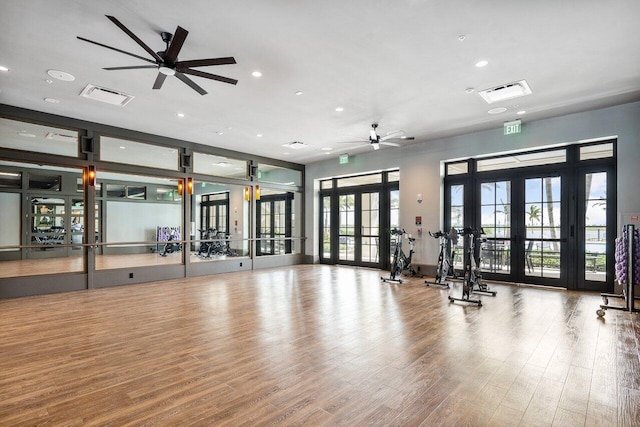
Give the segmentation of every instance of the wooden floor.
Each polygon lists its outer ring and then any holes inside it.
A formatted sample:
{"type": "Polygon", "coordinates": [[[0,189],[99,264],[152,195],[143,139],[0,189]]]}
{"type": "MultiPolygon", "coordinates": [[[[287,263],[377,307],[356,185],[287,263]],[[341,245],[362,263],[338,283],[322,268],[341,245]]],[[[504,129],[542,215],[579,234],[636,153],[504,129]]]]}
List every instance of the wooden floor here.
{"type": "Polygon", "coordinates": [[[307,265],[0,301],[0,425],[189,426],[255,425],[508,426],[526,425],[571,426],[640,426],[640,316],[610,310],[602,321],[594,315],[601,299],[595,294],[496,284],[497,298],[482,297],[483,307],[448,304],[447,290],[424,287],[422,279],[412,279],[401,285],[381,283],[379,270],[307,265]]]}

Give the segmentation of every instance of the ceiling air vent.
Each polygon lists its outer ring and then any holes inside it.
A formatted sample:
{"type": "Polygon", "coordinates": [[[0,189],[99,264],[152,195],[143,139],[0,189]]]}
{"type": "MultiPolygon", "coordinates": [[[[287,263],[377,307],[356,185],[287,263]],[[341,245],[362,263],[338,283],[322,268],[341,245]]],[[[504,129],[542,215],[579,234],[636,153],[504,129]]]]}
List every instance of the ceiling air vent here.
{"type": "Polygon", "coordinates": [[[298,149],[308,148],[307,147],[309,146],[299,141],[294,141],[294,142],[283,144],[283,147],[285,147],[297,150],[298,149]]]}
{"type": "Polygon", "coordinates": [[[81,92],[80,96],[114,105],[122,107],[131,101],[134,97],[134,96],[113,90],[96,86],[89,83],[81,92]]]}
{"type": "Polygon", "coordinates": [[[483,99],[489,104],[501,101],[519,97],[532,94],[532,91],[525,80],[521,80],[519,81],[502,85],[478,92],[483,99]]]}
{"type": "Polygon", "coordinates": [[[77,135],[69,135],[57,133],[49,132],[45,135],[46,140],[47,139],[48,139],[65,142],[76,142],[79,140],[78,139],[77,135]]]}

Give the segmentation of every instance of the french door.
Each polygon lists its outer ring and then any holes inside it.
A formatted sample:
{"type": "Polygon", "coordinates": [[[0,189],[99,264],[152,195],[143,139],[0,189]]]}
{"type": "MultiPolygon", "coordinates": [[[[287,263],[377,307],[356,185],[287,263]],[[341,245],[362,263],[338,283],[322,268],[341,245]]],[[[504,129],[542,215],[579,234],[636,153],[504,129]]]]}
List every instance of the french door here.
{"type": "Polygon", "coordinates": [[[568,207],[568,200],[562,197],[563,191],[563,176],[556,174],[511,177],[507,179],[484,181],[479,182],[480,206],[480,225],[485,232],[486,241],[482,247],[481,258],[483,270],[487,277],[520,282],[562,286],[567,281],[566,254],[566,214],[568,207]]]}
{"type": "MultiPolygon", "coordinates": [[[[573,289],[609,292],[613,289],[614,261],[614,241],[616,233],[616,189],[615,144],[608,141],[569,147],[559,150],[519,154],[479,160],[467,160],[468,168],[461,168],[459,162],[447,165],[447,173],[451,175],[445,178],[445,226],[457,228],[468,227],[482,227],[486,238],[480,254],[483,276],[488,279],[557,286],[573,289]]],[[[462,253],[465,249],[459,241],[456,252],[462,253]]],[[[458,255],[455,269],[461,269],[458,255]]]]}
{"type": "Polygon", "coordinates": [[[338,195],[338,243],[337,262],[340,263],[367,266],[377,266],[380,262],[380,191],[361,191],[359,192],[351,192],[338,195]]]}
{"type": "Polygon", "coordinates": [[[320,202],[320,262],[330,264],[342,264],[385,269],[390,265],[391,238],[390,229],[402,227],[399,223],[399,171],[385,171],[370,174],[328,179],[321,182],[320,202]]]}

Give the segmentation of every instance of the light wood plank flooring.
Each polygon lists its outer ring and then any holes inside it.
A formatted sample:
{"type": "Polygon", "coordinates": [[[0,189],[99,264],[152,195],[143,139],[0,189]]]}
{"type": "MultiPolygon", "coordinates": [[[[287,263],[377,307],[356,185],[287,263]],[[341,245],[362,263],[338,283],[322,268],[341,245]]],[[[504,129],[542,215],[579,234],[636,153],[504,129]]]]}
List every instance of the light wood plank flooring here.
{"type": "Polygon", "coordinates": [[[151,425],[194,426],[254,425],[507,426],[640,426],[640,322],[637,315],[609,310],[603,322],[594,315],[601,299],[595,294],[496,284],[497,298],[483,297],[483,307],[449,304],[446,290],[425,287],[422,279],[410,279],[401,285],[381,283],[379,270],[307,265],[0,301],[0,425],[131,426],[151,425]]]}

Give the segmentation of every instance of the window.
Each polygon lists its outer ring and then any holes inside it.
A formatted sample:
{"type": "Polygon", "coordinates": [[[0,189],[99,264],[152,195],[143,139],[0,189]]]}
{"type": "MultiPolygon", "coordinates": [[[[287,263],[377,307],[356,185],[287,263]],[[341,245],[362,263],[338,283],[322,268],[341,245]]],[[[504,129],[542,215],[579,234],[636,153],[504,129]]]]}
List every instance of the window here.
{"type": "Polygon", "coordinates": [[[0,147],[62,156],[74,157],[78,157],[78,133],[77,131],[46,126],[0,118],[0,147]]]}
{"type": "Polygon", "coordinates": [[[104,161],[150,167],[171,170],[178,170],[178,149],[166,147],[104,136],[100,138],[100,159],[104,161]]]}
{"type": "Polygon", "coordinates": [[[302,186],[302,171],[266,164],[258,164],[258,181],[265,183],[270,183],[294,186],[302,186]]]}
{"type": "Polygon", "coordinates": [[[515,154],[504,156],[495,157],[487,159],[482,159],[477,161],[477,171],[481,172],[525,167],[530,166],[538,166],[542,165],[566,162],[566,149],[559,149],[561,150],[543,151],[531,153],[515,154]]]}
{"type": "Polygon", "coordinates": [[[585,160],[606,158],[613,157],[614,153],[614,143],[605,143],[603,144],[597,144],[581,146],[580,149],[579,158],[581,161],[585,160]]]}
{"type": "Polygon", "coordinates": [[[29,176],[29,189],[57,191],[61,191],[61,175],[49,175],[30,173],[29,176]]]}
{"type": "Polygon", "coordinates": [[[247,162],[243,160],[234,159],[222,156],[218,156],[196,152],[193,155],[193,168],[194,172],[213,176],[233,178],[246,179],[247,171],[247,162]]]}

